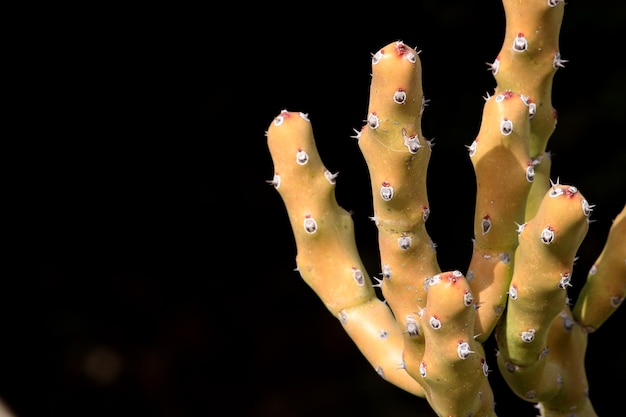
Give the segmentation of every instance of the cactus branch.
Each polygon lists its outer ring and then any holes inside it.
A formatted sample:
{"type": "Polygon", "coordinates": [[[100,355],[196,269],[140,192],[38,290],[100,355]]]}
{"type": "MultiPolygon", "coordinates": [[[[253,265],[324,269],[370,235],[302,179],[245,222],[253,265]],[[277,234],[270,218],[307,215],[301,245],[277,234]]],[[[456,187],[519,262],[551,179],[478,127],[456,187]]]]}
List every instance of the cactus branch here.
{"type": "Polygon", "coordinates": [[[316,147],[311,124],[306,114],[294,112],[283,111],[274,119],[267,132],[268,145],[275,165],[275,173],[270,183],[277,189],[285,202],[295,238],[298,252],[296,261],[298,270],[306,283],[312,288],[332,314],[340,320],[347,332],[381,376],[409,392],[419,396],[424,396],[421,387],[414,379],[410,378],[402,366],[403,344],[402,331],[388,307],[377,299],[370,279],[356,249],[353,221],[350,214],[337,204],[334,188],[336,177],[324,167],[316,147]]]}
{"type": "Polygon", "coordinates": [[[626,294],[626,205],[613,221],[604,248],[588,273],[587,280],[579,296],[573,312],[575,320],[579,323],[589,332],[594,332],[616,311],[623,301],[626,294]]]}

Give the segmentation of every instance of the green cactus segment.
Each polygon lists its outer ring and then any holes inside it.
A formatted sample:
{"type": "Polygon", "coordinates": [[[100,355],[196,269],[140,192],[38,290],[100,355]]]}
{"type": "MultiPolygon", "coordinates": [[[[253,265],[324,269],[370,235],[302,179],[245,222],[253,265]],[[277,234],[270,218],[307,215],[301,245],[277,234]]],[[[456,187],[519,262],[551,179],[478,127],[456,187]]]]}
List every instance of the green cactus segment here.
{"type": "Polygon", "coordinates": [[[335,198],[335,176],[324,167],[315,145],[311,124],[306,114],[295,112],[282,111],[269,126],[267,133],[267,142],[274,165],[274,176],[270,183],[277,189],[286,207],[295,239],[297,250],[297,266],[302,278],[315,292],[331,313],[340,320],[347,332],[374,367],[388,381],[411,393],[423,396],[423,392],[416,381],[409,377],[404,368],[400,371],[393,367],[401,368],[404,345],[403,341],[405,329],[399,327],[388,306],[377,299],[370,279],[359,257],[355,243],[353,222],[350,214],[338,205],[335,198]]]}
{"type": "Polygon", "coordinates": [[[519,228],[519,245],[517,249],[515,268],[508,293],[509,299],[506,313],[497,332],[500,353],[506,360],[515,366],[524,368],[531,366],[544,357],[549,349],[547,342],[550,324],[567,303],[567,289],[571,284],[571,276],[576,253],[588,229],[588,219],[591,209],[586,200],[575,187],[555,184],[547,193],[535,217],[519,228]]]}
{"type": "Polygon", "coordinates": [[[519,94],[506,90],[488,98],[485,103],[481,127],[477,137],[470,147],[470,158],[476,174],[477,188],[477,197],[474,224],[475,247],[487,250],[510,250],[515,248],[517,244],[516,224],[523,223],[526,197],[534,180],[534,166],[529,154],[529,112],[519,94]]]}
{"type": "Polygon", "coordinates": [[[480,133],[469,149],[478,182],[474,229],[475,245],[468,272],[473,290],[481,306],[477,319],[477,333],[483,342],[492,332],[504,308],[506,288],[510,280],[513,266],[513,254],[517,245],[517,238],[514,225],[523,223],[534,215],[549,185],[550,160],[545,148],[556,124],[556,113],[551,104],[552,79],[557,69],[564,64],[558,49],[560,28],[563,16],[563,2],[503,0],[506,19],[506,30],[501,51],[490,66],[497,84],[494,96],[487,98],[480,133]],[[511,260],[507,265],[498,265],[495,259],[511,260]]]}
{"type": "MultiPolygon", "coordinates": [[[[421,81],[421,63],[417,52],[400,41],[387,44],[372,56],[372,76],[367,120],[359,135],[359,146],[368,167],[373,194],[374,219],[378,229],[379,243],[383,279],[381,285],[383,295],[403,328],[410,328],[416,311],[425,306],[424,278],[440,273],[433,244],[425,228],[425,223],[430,212],[426,189],[426,173],[431,153],[430,142],[422,135],[421,118],[425,103],[421,81]]],[[[408,363],[420,362],[423,342],[422,335],[408,333],[409,341],[417,346],[404,352],[408,363]]]]}
{"type": "Polygon", "coordinates": [[[485,103],[480,131],[470,147],[470,157],[476,174],[477,192],[474,222],[474,250],[467,274],[470,279],[470,284],[480,306],[477,319],[477,332],[481,341],[487,339],[505,307],[506,293],[512,272],[513,262],[513,255],[517,245],[516,224],[523,223],[527,195],[534,179],[534,165],[528,153],[529,123],[528,107],[519,94],[506,90],[488,98],[485,103]]]}
{"type": "Polygon", "coordinates": [[[547,342],[549,347],[535,364],[525,367],[516,366],[511,362],[500,351],[497,357],[498,367],[508,385],[516,395],[529,402],[537,403],[537,407],[541,412],[540,416],[568,417],[574,415],[578,417],[597,417],[590,400],[588,382],[584,366],[584,359],[587,346],[587,334],[582,327],[575,323],[568,305],[566,305],[553,320],[549,328],[547,342]]]}
{"type": "Polygon", "coordinates": [[[571,284],[571,276],[576,253],[587,232],[591,207],[576,187],[554,184],[546,194],[535,217],[519,227],[519,245],[515,254],[516,264],[508,293],[509,299],[506,312],[496,330],[496,339],[499,349],[497,361],[502,375],[516,395],[528,401],[540,403],[546,414],[550,412],[565,416],[573,412],[577,415],[594,416],[593,408],[586,394],[588,385],[584,369],[584,356],[587,340],[586,332],[574,321],[568,305],[567,289],[571,284]]]}
{"type": "Polygon", "coordinates": [[[431,153],[430,144],[422,134],[421,125],[421,113],[423,109],[423,96],[421,84],[421,66],[418,53],[401,42],[394,42],[379,50],[373,58],[369,106],[367,120],[360,134],[359,145],[368,166],[374,198],[374,211],[378,226],[382,233],[390,232],[395,233],[412,232],[423,228],[425,212],[428,208],[426,189],[426,172],[431,153]]]}
{"type": "Polygon", "coordinates": [[[588,333],[574,321],[569,305],[553,320],[549,333],[548,343],[550,350],[548,358],[552,372],[546,372],[544,379],[545,392],[538,395],[539,401],[538,405],[543,417],[568,417],[574,415],[578,417],[598,417],[589,398],[589,386],[585,368],[585,357],[588,341],[588,333]],[[557,391],[554,395],[550,394],[557,391]]]}
{"type": "Polygon", "coordinates": [[[580,293],[573,312],[576,320],[590,332],[597,330],[620,306],[626,295],[626,205],[614,220],[610,228],[606,243],[597,259],[588,274],[587,280],[580,293]]]}
{"type": "MultiPolygon", "coordinates": [[[[559,38],[565,5],[564,1],[531,0],[527,1],[511,0],[502,0],[506,18],[506,30],[502,48],[497,57],[491,65],[492,70],[499,89],[515,91],[522,95],[530,110],[530,131],[529,154],[536,164],[534,170],[549,173],[550,169],[549,159],[544,158],[548,141],[556,127],[557,113],[552,104],[552,86],[555,73],[567,61],[562,59],[559,50],[559,38]]],[[[549,186],[549,179],[537,174],[527,201],[528,205],[526,219],[532,218],[545,192],[549,186]]]]}
{"type": "Polygon", "coordinates": [[[268,145],[274,164],[275,173],[273,183],[285,203],[297,246],[297,267],[302,277],[317,294],[335,317],[340,311],[366,302],[376,297],[371,281],[359,257],[355,243],[353,221],[349,213],[338,205],[335,198],[335,180],[323,164],[317,150],[310,122],[305,114],[284,111],[272,121],[267,132],[268,145]]]}
{"type": "Polygon", "coordinates": [[[474,337],[475,302],[467,280],[459,271],[449,271],[430,277],[425,284],[428,294],[426,307],[420,314],[426,342],[424,355],[420,365],[419,374],[413,376],[420,381],[426,392],[426,396],[434,410],[441,416],[495,415],[494,411],[493,394],[487,380],[489,371],[483,347],[474,337]]]}
{"type": "Polygon", "coordinates": [[[504,0],[503,4],[506,18],[506,30],[502,48],[492,68],[499,88],[503,90],[511,90],[522,94],[532,107],[530,155],[534,158],[543,154],[550,136],[554,130],[556,122],[556,114],[552,106],[551,95],[554,73],[564,64],[559,51],[559,36],[564,10],[564,1],[530,0],[526,1],[512,0],[504,0]]]}

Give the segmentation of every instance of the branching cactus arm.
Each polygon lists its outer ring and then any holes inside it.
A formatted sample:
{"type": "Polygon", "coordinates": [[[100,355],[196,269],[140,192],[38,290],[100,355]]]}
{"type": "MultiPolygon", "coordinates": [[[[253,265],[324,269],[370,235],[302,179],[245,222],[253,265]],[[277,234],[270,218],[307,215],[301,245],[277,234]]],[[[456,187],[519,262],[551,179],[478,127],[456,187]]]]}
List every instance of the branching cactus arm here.
{"type": "Polygon", "coordinates": [[[469,149],[477,180],[477,190],[474,226],[474,249],[467,275],[481,308],[478,313],[477,328],[480,340],[484,340],[490,335],[506,304],[506,292],[510,282],[515,260],[513,255],[517,246],[516,226],[533,217],[549,186],[550,156],[546,151],[546,145],[556,126],[556,112],[553,108],[551,99],[553,76],[565,61],[561,59],[559,51],[559,35],[564,12],[564,2],[535,0],[531,1],[503,0],[506,28],[502,48],[489,67],[497,83],[496,91],[486,100],[480,131],[469,149]]]}
{"type": "Polygon", "coordinates": [[[607,241],[602,251],[590,270],[588,274],[587,281],[582,289],[573,311],[575,320],[590,332],[596,331],[617,309],[623,301],[626,294],[626,204],[621,212],[615,218],[609,230],[607,241]]]}
{"type": "Polygon", "coordinates": [[[422,92],[421,65],[417,51],[399,41],[387,45],[375,53],[372,60],[372,77],[368,115],[358,139],[369,170],[373,196],[374,217],[378,230],[380,254],[384,278],[381,282],[382,292],[402,329],[409,329],[415,324],[415,331],[405,331],[404,358],[407,372],[423,386],[428,400],[439,415],[489,415],[494,412],[493,395],[487,381],[486,360],[482,346],[475,338],[475,302],[466,279],[458,270],[442,273],[437,262],[435,247],[426,229],[426,222],[430,213],[426,187],[426,174],[431,152],[431,142],[422,135],[421,119],[426,101],[422,92]]]}
{"type": "Polygon", "coordinates": [[[476,415],[483,416],[495,416],[495,405],[492,391],[488,381],[489,368],[482,344],[476,340],[474,332],[475,312],[475,305],[469,284],[460,271],[452,271],[436,275],[429,279],[426,286],[428,294],[425,312],[422,316],[426,346],[420,366],[420,380],[426,388],[427,398],[438,415],[447,416],[451,415],[458,416],[476,415]]]}
{"type": "Polygon", "coordinates": [[[282,111],[273,121],[267,131],[267,139],[275,170],[271,183],[283,198],[289,216],[297,247],[297,268],[305,282],[312,288],[332,314],[340,320],[349,335],[379,374],[388,381],[418,396],[424,396],[422,388],[414,379],[409,376],[403,366],[403,332],[386,304],[377,298],[370,278],[362,263],[356,247],[353,221],[350,214],[338,205],[335,196],[336,175],[326,169],[317,150],[310,121],[305,113],[282,111]]]}
{"type": "Polygon", "coordinates": [[[426,190],[426,173],[431,153],[429,141],[423,136],[421,126],[421,115],[424,109],[425,101],[422,90],[422,72],[418,52],[401,42],[393,42],[378,50],[372,58],[372,75],[368,116],[357,141],[368,166],[373,196],[374,221],[378,229],[378,239],[383,277],[381,284],[382,294],[393,312],[401,328],[407,329],[417,324],[416,332],[405,332],[405,361],[409,374],[419,378],[419,366],[424,350],[424,338],[420,328],[419,313],[426,305],[425,281],[440,272],[434,247],[425,226],[430,211],[426,190]]]}
{"type": "Polygon", "coordinates": [[[499,349],[498,366],[508,384],[517,395],[528,401],[539,403],[545,409],[557,410],[565,414],[574,410],[588,409],[588,413],[575,415],[594,416],[587,394],[588,385],[584,369],[584,355],[587,335],[571,318],[567,290],[571,285],[572,272],[576,253],[587,232],[591,208],[587,201],[575,187],[554,184],[545,196],[535,217],[520,227],[515,267],[509,291],[509,300],[505,316],[499,323],[496,334],[499,349]]]}
{"type": "Polygon", "coordinates": [[[529,152],[529,140],[530,129],[528,108],[519,95],[508,90],[488,98],[485,104],[481,128],[477,137],[470,147],[470,156],[476,173],[477,191],[474,227],[474,248],[467,275],[480,308],[478,312],[477,329],[479,340],[484,341],[489,337],[504,310],[506,303],[506,294],[512,274],[517,237],[515,225],[524,222],[526,199],[531,187],[527,170],[530,161],[529,152]]]}

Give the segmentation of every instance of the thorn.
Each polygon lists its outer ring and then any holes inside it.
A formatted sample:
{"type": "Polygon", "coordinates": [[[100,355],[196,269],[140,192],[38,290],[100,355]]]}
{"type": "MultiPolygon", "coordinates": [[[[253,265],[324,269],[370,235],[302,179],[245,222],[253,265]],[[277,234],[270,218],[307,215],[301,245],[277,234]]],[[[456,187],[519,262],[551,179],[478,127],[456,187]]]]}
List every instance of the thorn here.
{"type": "Polygon", "coordinates": [[[561,53],[557,52],[554,57],[553,62],[553,68],[556,69],[560,68],[564,68],[565,66],[564,64],[568,62],[568,60],[566,60],[562,59],[560,54],[561,53]]]}
{"type": "Polygon", "coordinates": [[[275,188],[279,188],[280,184],[280,176],[277,174],[275,174],[273,178],[270,180],[266,180],[265,182],[275,188]]]}
{"type": "Polygon", "coordinates": [[[377,282],[376,284],[372,284],[372,287],[377,288],[381,288],[382,290],[383,279],[380,279],[376,277],[371,277],[377,282]]]}
{"type": "Polygon", "coordinates": [[[489,67],[486,69],[492,73],[492,75],[496,75],[498,72],[500,60],[497,57],[492,63],[486,62],[487,66],[489,67]]]}
{"type": "Polygon", "coordinates": [[[336,179],[338,176],[339,172],[333,173],[332,174],[329,170],[325,170],[324,174],[329,183],[334,185],[336,183],[336,179]]]}
{"type": "Polygon", "coordinates": [[[355,133],[356,134],[349,137],[355,139],[358,141],[360,140],[361,136],[361,130],[358,130],[353,128],[353,130],[355,133]]]}

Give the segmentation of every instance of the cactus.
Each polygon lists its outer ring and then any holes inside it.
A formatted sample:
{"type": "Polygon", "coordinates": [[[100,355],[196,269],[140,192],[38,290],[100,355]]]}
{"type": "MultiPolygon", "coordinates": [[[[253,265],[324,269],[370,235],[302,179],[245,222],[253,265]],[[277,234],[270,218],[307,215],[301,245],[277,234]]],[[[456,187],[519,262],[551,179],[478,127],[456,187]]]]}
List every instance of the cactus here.
{"type": "Polygon", "coordinates": [[[507,28],[500,53],[489,66],[497,85],[485,101],[479,133],[466,147],[476,176],[473,252],[467,271],[441,269],[437,259],[437,249],[426,228],[430,213],[426,174],[435,143],[422,133],[422,116],[428,103],[423,91],[420,52],[401,41],[393,41],[373,53],[369,105],[363,126],[355,131],[355,138],[369,170],[373,209],[372,220],[377,227],[381,277],[370,276],[357,249],[353,216],[339,205],[334,193],[338,175],[326,169],[317,149],[311,122],[305,112],[283,110],[273,119],[265,133],[275,170],[269,182],[278,191],[285,205],[297,247],[297,271],[341,325],[379,375],[404,390],[426,400],[438,416],[496,416],[496,400],[489,379],[489,359],[483,345],[493,334],[497,345],[497,368],[515,395],[538,406],[542,416],[597,416],[589,396],[584,362],[589,333],[597,330],[618,308],[626,292],[626,207],[616,216],[604,247],[572,309],[568,294],[577,253],[587,233],[594,207],[576,187],[551,178],[551,157],[546,147],[558,120],[551,101],[553,75],[566,63],[559,54],[559,34],[565,7],[563,0],[503,0],[507,28]]]}

